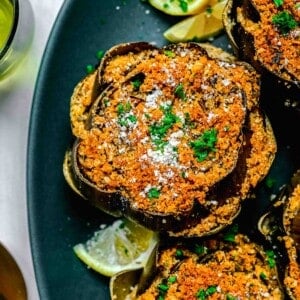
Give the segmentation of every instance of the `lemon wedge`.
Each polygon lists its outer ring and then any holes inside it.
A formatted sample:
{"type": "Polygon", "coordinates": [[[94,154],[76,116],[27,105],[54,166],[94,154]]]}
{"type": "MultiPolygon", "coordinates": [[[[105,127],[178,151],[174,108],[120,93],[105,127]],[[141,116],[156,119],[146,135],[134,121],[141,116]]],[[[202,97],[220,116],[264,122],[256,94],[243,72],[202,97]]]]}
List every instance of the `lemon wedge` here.
{"type": "Polygon", "coordinates": [[[179,16],[193,15],[196,14],[205,8],[205,7],[209,1],[210,0],[149,0],[150,5],[163,12],[170,15],[179,16]]]}
{"type": "Polygon", "coordinates": [[[110,277],[121,271],[137,269],[144,266],[153,250],[156,246],[158,242],[158,235],[154,232],[126,219],[118,219],[108,226],[95,232],[93,236],[84,243],[80,243],[74,246],[73,249],[77,257],[82,261],[90,268],[103,275],[110,277]]]}
{"type": "Polygon", "coordinates": [[[206,10],[196,15],[187,18],[177,23],[165,31],[163,34],[166,39],[171,42],[197,41],[203,41],[207,39],[215,36],[220,33],[223,29],[222,15],[226,2],[226,0],[219,2],[217,2],[214,0],[215,4],[207,6],[206,10]]]}

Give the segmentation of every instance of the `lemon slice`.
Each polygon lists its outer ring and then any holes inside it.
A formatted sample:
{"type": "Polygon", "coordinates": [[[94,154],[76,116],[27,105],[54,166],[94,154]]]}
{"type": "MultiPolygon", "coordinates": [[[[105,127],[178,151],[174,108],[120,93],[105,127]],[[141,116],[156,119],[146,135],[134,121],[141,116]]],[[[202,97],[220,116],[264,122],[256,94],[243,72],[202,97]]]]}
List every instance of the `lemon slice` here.
{"type": "Polygon", "coordinates": [[[78,258],[84,262],[88,267],[103,275],[110,277],[121,271],[135,269],[145,265],[151,253],[158,242],[158,237],[156,233],[128,220],[124,219],[124,220],[119,219],[105,228],[95,232],[92,238],[91,238],[84,243],[80,243],[74,246],[73,249],[78,258]]]}
{"type": "Polygon", "coordinates": [[[195,41],[202,41],[215,36],[220,33],[223,29],[222,15],[226,2],[227,1],[222,1],[210,6],[204,11],[194,16],[191,16],[177,23],[165,31],[163,34],[166,39],[171,42],[181,42],[194,40],[195,41]]]}
{"type": "Polygon", "coordinates": [[[196,14],[205,8],[205,7],[209,1],[210,0],[149,0],[149,2],[152,6],[161,11],[162,11],[167,14],[176,16],[180,16],[191,15],[196,14]]]}

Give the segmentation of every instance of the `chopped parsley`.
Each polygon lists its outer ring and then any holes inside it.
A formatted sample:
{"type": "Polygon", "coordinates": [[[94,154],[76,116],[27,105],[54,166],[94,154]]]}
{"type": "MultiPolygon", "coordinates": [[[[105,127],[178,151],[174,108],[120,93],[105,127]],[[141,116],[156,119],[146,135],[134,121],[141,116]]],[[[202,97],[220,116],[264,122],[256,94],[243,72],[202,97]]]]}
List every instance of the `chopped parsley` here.
{"type": "Polygon", "coordinates": [[[102,59],[105,53],[105,51],[101,50],[99,50],[96,54],[97,59],[100,60],[102,59]]]}
{"type": "Polygon", "coordinates": [[[128,120],[132,123],[136,123],[137,121],[137,117],[134,115],[130,115],[127,117],[127,121],[128,120]]]}
{"type": "Polygon", "coordinates": [[[203,245],[195,244],[193,252],[197,254],[198,255],[202,255],[207,253],[207,247],[206,247],[203,245]]]}
{"type": "Polygon", "coordinates": [[[263,272],[261,272],[259,276],[261,280],[265,281],[267,279],[267,275],[263,272]]]}
{"type": "Polygon", "coordinates": [[[106,97],[103,101],[105,107],[108,107],[109,105],[109,99],[107,98],[106,97]]]}
{"type": "Polygon", "coordinates": [[[161,282],[158,286],[159,291],[166,292],[169,288],[170,287],[166,284],[162,283],[161,282]]]}
{"type": "Polygon", "coordinates": [[[164,113],[164,115],[162,119],[159,123],[157,123],[150,125],[149,130],[152,140],[157,147],[159,148],[163,147],[166,143],[163,139],[166,135],[168,130],[177,122],[179,121],[179,117],[172,113],[172,106],[161,107],[164,113]]]}
{"type": "Polygon", "coordinates": [[[135,124],[137,121],[137,117],[131,113],[130,114],[131,108],[132,108],[130,103],[128,102],[124,104],[123,103],[119,103],[117,106],[118,121],[119,125],[126,127],[126,126],[130,126],[131,124],[135,124]]]}
{"type": "Polygon", "coordinates": [[[183,171],[181,173],[181,177],[183,178],[187,178],[187,172],[183,171]]]}
{"type": "Polygon", "coordinates": [[[171,275],[168,279],[164,278],[162,279],[161,283],[157,286],[159,294],[158,296],[158,300],[162,300],[165,299],[166,294],[169,289],[170,285],[171,284],[175,283],[177,280],[177,279],[176,275],[171,275]]]}
{"type": "Polygon", "coordinates": [[[225,233],[223,239],[224,241],[231,242],[235,242],[235,237],[237,234],[239,230],[238,225],[239,224],[235,224],[229,228],[225,233]]]}
{"type": "Polygon", "coordinates": [[[152,187],[152,189],[151,187],[147,193],[147,197],[150,199],[152,199],[159,198],[160,194],[160,192],[158,188],[154,187],[152,187]]]}
{"type": "Polygon", "coordinates": [[[202,300],[204,300],[209,296],[213,294],[217,291],[217,287],[214,285],[212,286],[210,286],[206,289],[200,289],[196,294],[197,299],[202,300]]]}
{"type": "Polygon", "coordinates": [[[226,294],[226,300],[236,300],[239,298],[237,297],[236,297],[230,294],[226,294]]]}
{"type": "Polygon", "coordinates": [[[173,51],[169,50],[165,50],[164,53],[167,57],[172,58],[176,57],[175,56],[175,53],[173,51]]]}
{"type": "Polygon", "coordinates": [[[93,65],[89,64],[86,66],[86,73],[89,74],[93,73],[95,71],[95,67],[93,65]]]}
{"type": "Polygon", "coordinates": [[[187,98],[186,94],[184,90],[183,84],[181,83],[177,85],[175,89],[174,94],[178,97],[183,100],[186,100],[187,98]]]}
{"type": "Polygon", "coordinates": [[[285,0],[273,0],[276,7],[281,7],[279,6],[283,5],[284,1],[285,0]]]}
{"type": "Polygon", "coordinates": [[[133,80],[131,83],[133,87],[134,91],[138,91],[142,83],[142,81],[141,80],[137,78],[138,79],[133,80]]]}
{"type": "Polygon", "coordinates": [[[184,114],[184,126],[187,127],[193,128],[195,127],[195,123],[191,120],[190,114],[187,112],[185,113],[184,114]]]}
{"type": "Polygon", "coordinates": [[[176,259],[183,259],[184,255],[183,250],[181,249],[176,249],[175,256],[176,259]]]}
{"type": "Polygon", "coordinates": [[[275,254],[273,250],[266,250],[266,253],[265,251],[267,258],[267,260],[266,258],[268,264],[270,268],[274,268],[276,265],[275,254]]]}
{"type": "Polygon", "coordinates": [[[268,188],[272,188],[276,182],[276,180],[270,177],[267,177],[265,180],[265,184],[268,188]]]}
{"type": "Polygon", "coordinates": [[[183,12],[187,12],[188,10],[188,4],[186,0],[177,0],[179,1],[179,5],[183,12]]]}
{"type": "Polygon", "coordinates": [[[168,278],[168,283],[172,283],[171,284],[176,282],[177,280],[177,279],[176,275],[173,275],[168,278]]]}
{"type": "Polygon", "coordinates": [[[117,114],[119,115],[127,113],[131,110],[131,104],[128,102],[124,104],[123,103],[119,103],[117,106],[117,114]]]}
{"type": "Polygon", "coordinates": [[[282,11],[273,16],[272,20],[273,24],[277,27],[282,34],[287,34],[291,31],[289,30],[295,29],[298,25],[297,21],[294,18],[290,13],[286,11],[282,11]]]}
{"type": "Polygon", "coordinates": [[[217,130],[213,128],[213,129],[206,130],[202,135],[195,140],[189,143],[191,147],[194,151],[194,155],[197,159],[200,162],[204,161],[208,156],[210,153],[216,151],[215,147],[217,140],[217,130]]]}

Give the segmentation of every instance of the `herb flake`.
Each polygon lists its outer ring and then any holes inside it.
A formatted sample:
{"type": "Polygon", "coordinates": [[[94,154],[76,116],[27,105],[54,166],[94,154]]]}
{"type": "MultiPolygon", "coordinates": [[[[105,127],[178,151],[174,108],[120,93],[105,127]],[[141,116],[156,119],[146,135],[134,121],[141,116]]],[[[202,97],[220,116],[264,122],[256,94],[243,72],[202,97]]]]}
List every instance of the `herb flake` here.
{"type": "Polygon", "coordinates": [[[151,187],[147,193],[147,197],[150,199],[152,199],[159,198],[160,194],[160,192],[158,188],[154,187],[152,187],[152,189],[151,187]]]}
{"type": "Polygon", "coordinates": [[[272,21],[272,22],[279,30],[282,34],[288,34],[291,30],[296,28],[298,25],[297,21],[294,18],[290,13],[286,11],[282,11],[273,16],[272,21]]]}
{"type": "Polygon", "coordinates": [[[266,258],[268,264],[270,268],[274,268],[276,265],[275,254],[273,250],[266,250],[266,253],[265,251],[267,258],[267,260],[266,258]]]}
{"type": "Polygon", "coordinates": [[[284,1],[285,0],[273,0],[274,3],[276,7],[279,7],[283,5],[284,1]]]}
{"type": "Polygon", "coordinates": [[[204,300],[209,296],[213,294],[217,291],[217,286],[213,285],[211,286],[210,286],[206,289],[200,289],[196,294],[197,299],[202,300],[204,300]]]}
{"type": "Polygon", "coordinates": [[[184,90],[183,84],[181,83],[177,85],[175,89],[174,94],[178,97],[183,100],[186,100],[187,98],[186,94],[184,90]]]}
{"type": "Polygon", "coordinates": [[[191,147],[194,151],[194,155],[197,159],[200,162],[204,161],[208,156],[210,153],[216,151],[215,147],[217,140],[217,130],[214,128],[207,130],[199,137],[195,140],[189,143],[191,147]]]}

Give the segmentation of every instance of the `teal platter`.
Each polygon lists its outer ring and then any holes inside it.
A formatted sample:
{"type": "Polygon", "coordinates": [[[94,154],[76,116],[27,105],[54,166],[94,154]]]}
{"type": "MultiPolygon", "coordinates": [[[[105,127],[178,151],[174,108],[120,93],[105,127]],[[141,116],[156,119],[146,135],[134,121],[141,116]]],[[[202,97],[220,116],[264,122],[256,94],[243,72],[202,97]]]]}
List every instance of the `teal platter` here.
{"type": "MultiPolygon", "coordinates": [[[[113,218],[93,208],[73,193],[64,180],[62,169],[64,155],[72,140],[69,117],[69,107],[70,97],[75,86],[85,75],[86,65],[97,65],[97,51],[104,51],[117,44],[126,42],[141,41],[151,42],[158,46],[167,44],[162,32],[180,20],[178,17],[168,16],[156,10],[144,1],[123,0],[65,0],[53,27],[45,50],[37,79],[31,112],[30,128],[28,133],[27,166],[27,193],[29,224],[32,253],[36,277],[40,298],[44,300],[72,299],[109,299],[109,279],[89,269],[77,259],[72,250],[73,246],[88,239],[101,224],[112,222],[113,218]]],[[[274,180],[274,185],[270,188],[262,181],[257,190],[257,197],[252,203],[246,203],[239,218],[240,222],[248,225],[243,228],[251,235],[255,235],[257,219],[270,202],[270,197],[277,192],[282,185],[288,182],[291,175],[300,165],[299,113],[283,105],[282,101],[273,93],[271,88],[262,93],[262,106],[270,118],[278,144],[278,152],[268,176],[274,180]],[[247,213],[251,209],[251,214],[247,213]]],[[[222,34],[211,42],[231,52],[226,35],[222,34]]]]}

